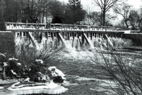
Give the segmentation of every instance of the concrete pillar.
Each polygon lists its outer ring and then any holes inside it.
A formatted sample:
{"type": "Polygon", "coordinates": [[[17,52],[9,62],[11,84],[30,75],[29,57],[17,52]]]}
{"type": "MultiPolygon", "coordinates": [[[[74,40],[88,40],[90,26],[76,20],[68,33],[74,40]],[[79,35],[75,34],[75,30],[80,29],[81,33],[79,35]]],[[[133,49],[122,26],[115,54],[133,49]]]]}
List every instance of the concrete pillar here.
{"type": "Polygon", "coordinates": [[[5,54],[9,57],[15,56],[15,45],[14,38],[15,40],[14,36],[15,36],[13,32],[9,31],[0,31],[0,52],[3,53],[7,53],[5,54]]]}

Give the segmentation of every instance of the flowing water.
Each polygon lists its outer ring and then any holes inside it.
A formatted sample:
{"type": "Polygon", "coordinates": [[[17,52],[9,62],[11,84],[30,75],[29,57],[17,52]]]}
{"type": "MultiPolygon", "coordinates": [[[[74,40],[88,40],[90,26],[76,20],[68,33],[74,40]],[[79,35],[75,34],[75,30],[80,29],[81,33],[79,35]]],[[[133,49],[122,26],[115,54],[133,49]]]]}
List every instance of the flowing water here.
{"type": "MultiPolygon", "coordinates": [[[[95,95],[93,94],[97,91],[93,89],[101,82],[95,79],[94,81],[94,79],[98,73],[101,73],[106,74],[102,70],[98,71],[95,68],[95,61],[99,59],[100,63],[103,62],[102,57],[98,52],[101,51],[106,51],[112,46],[116,49],[122,49],[122,48],[127,46],[131,46],[131,41],[127,39],[124,39],[116,37],[109,37],[109,43],[108,45],[108,40],[103,38],[102,36],[97,36],[97,35],[92,38],[86,36],[86,39],[84,43],[81,42],[81,38],[79,37],[70,37],[69,40],[64,38],[61,34],[60,36],[60,40],[55,37],[54,38],[48,37],[43,36],[38,43],[38,41],[31,33],[31,37],[20,37],[20,36],[15,38],[16,49],[16,53],[17,57],[21,60],[26,57],[26,61],[36,58],[42,58],[46,60],[47,60],[47,64],[51,65],[55,65],[57,66],[67,74],[70,75],[75,75],[68,79],[73,83],[77,83],[79,85],[72,85],[68,87],[69,91],[62,95],[95,95]],[[79,77],[76,78],[77,75],[86,77],[82,79],[90,78],[88,77],[92,78],[90,80],[88,79],[82,82],[79,77]],[[113,45],[109,46],[110,42],[113,45]]],[[[6,89],[0,88],[0,95],[15,95],[15,93],[10,91],[6,89]]],[[[108,95],[103,93],[104,94],[97,94],[100,95],[108,95]]]]}

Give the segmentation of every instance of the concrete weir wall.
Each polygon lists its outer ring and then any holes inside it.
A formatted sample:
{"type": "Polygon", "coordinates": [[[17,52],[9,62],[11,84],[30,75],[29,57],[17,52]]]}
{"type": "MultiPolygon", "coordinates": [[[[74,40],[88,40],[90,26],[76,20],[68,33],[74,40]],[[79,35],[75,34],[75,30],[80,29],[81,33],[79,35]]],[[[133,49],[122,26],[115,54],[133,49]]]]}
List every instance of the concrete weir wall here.
{"type": "Polygon", "coordinates": [[[9,57],[11,57],[15,55],[15,46],[14,37],[14,33],[10,31],[0,31],[0,53],[7,53],[5,54],[9,57]]]}
{"type": "Polygon", "coordinates": [[[132,40],[135,46],[142,46],[142,33],[130,33],[128,34],[124,34],[124,36],[125,38],[130,39],[132,40]]]}

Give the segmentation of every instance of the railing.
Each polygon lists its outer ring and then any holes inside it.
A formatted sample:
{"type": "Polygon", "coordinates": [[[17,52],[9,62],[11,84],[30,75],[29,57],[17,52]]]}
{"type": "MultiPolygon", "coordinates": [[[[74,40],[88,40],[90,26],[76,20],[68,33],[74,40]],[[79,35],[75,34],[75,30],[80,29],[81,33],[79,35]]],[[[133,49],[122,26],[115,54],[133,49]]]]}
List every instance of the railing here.
{"type": "Polygon", "coordinates": [[[7,30],[12,29],[33,29],[40,28],[45,29],[46,25],[45,23],[28,23],[14,22],[5,22],[7,30]]]}
{"type": "Polygon", "coordinates": [[[112,32],[117,31],[119,30],[114,27],[102,26],[87,25],[83,25],[69,24],[57,24],[59,23],[53,24],[39,23],[26,23],[12,22],[6,22],[5,25],[6,23],[7,30],[11,30],[22,29],[27,29],[44,30],[48,29],[49,30],[70,30],[68,31],[72,30],[76,30],[75,31],[79,30],[84,31],[114,31],[112,32]]]}

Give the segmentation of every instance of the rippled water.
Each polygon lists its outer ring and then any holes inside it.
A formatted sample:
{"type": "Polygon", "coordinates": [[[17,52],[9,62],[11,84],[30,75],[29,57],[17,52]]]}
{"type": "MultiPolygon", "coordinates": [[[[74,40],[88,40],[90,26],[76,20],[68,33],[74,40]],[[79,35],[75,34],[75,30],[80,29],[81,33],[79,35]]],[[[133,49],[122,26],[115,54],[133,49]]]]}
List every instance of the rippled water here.
{"type": "Polygon", "coordinates": [[[6,89],[0,89],[0,95],[15,95],[14,92],[10,91],[6,89]]]}
{"type": "MultiPolygon", "coordinates": [[[[75,40],[73,44],[70,43],[72,43],[71,41],[73,40],[66,40],[62,39],[64,43],[66,46],[55,54],[51,55],[52,59],[51,61],[55,62],[55,64],[58,63],[75,63],[75,64],[72,64],[64,66],[64,64],[61,64],[60,67],[64,70],[71,69],[69,70],[68,71],[73,71],[69,73],[77,74],[77,73],[81,74],[85,73],[88,74],[89,77],[92,77],[93,74],[95,77],[94,73],[95,71],[92,65],[88,65],[78,64],[76,66],[76,63],[76,62],[81,63],[89,63],[89,61],[93,61],[90,59],[94,59],[99,57],[99,58],[101,62],[101,56],[96,53],[95,49],[93,50],[89,50],[87,45],[82,48],[79,42],[79,39],[77,38],[73,39],[75,40]]],[[[94,82],[89,82],[87,85],[85,84],[78,86],[74,87],[68,90],[74,91],[72,92],[74,93],[70,92],[64,95],[77,95],[80,93],[83,95],[91,95],[89,94],[93,95],[94,92],[91,90],[89,90],[89,88],[96,85],[94,82]],[[94,85],[90,85],[90,83],[94,83],[94,85]],[[88,93],[85,94],[85,91],[89,91],[88,92],[88,93]],[[81,91],[82,88],[84,91],[81,91]],[[77,92],[78,94],[76,94],[77,92]]],[[[45,49],[49,49],[45,52],[49,53],[50,53],[57,49],[56,45],[57,46],[63,45],[63,43],[59,45],[59,43],[55,43],[58,41],[54,40],[53,42],[53,40],[49,38],[48,40],[44,38],[42,42],[39,46],[41,48],[47,50],[45,49]]],[[[25,41],[25,39],[17,38],[16,39],[16,47],[20,52],[20,53],[18,51],[16,52],[20,54],[21,52],[21,46],[23,44],[26,46],[34,48],[33,43],[32,45],[30,40],[29,42],[29,39],[25,41]]],[[[95,37],[97,38],[93,38],[92,41],[93,45],[97,47],[102,50],[102,49],[106,49],[103,47],[99,47],[99,41],[102,45],[102,42],[104,42],[104,46],[106,45],[106,41],[99,37],[95,37]]],[[[0,95],[15,95],[15,93],[6,89],[2,89],[1,87],[0,91],[0,95]]],[[[112,41],[116,41],[120,42],[120,44],[116,44],[115,47],[121,47],[121,42],[126,42],[122,39],[120,38],[116,38],[112,37],[112,41]]],[[[123,43],[125,44],[127,43],[123,43]]],[[[44,52],[46,51],[42,51],[44,52]]],[[[31,58],[31,55],[30,56],[31,58]]],[[[66,72],[68,73],[67,71],[66,72]]]]}

